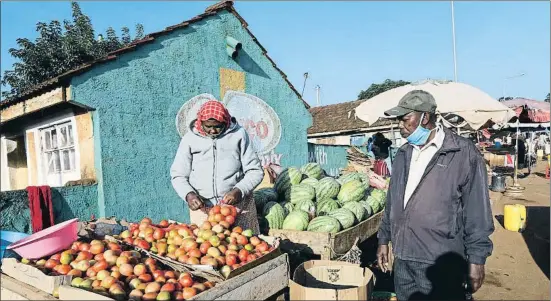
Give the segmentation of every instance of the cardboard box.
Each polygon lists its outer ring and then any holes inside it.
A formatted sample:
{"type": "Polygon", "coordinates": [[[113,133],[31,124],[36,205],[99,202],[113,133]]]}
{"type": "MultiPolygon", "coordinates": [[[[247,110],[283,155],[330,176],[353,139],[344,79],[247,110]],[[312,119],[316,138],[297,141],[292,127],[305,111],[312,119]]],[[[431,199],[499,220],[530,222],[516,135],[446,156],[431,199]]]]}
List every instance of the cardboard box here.
{"type": "Polygon", "coordinates": [[[312,260],[302,264],[296,269],[292,280],[290,280],[290,300],[368,300],[374,285],[372,272],[366,268],[362,268],[358,265],[345,262],[336,261],[312,260]]]}
{"type": "Polygon", "coordinates": [[[70,285],[73,276],[48,276],[35,267],[18,262],[15,258],[6,258],[2,260],[2,266],[1,268],[3,273],[15,279],[52,295],[61,285],[70,285]]]}

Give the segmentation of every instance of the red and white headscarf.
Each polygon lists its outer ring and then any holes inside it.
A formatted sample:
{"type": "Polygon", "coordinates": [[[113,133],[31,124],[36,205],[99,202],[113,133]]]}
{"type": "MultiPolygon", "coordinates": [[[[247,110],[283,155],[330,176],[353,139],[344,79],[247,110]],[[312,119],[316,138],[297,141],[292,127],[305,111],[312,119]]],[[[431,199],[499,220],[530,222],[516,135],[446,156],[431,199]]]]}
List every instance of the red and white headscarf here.
{"type": "Polygon", "coordinates": [[[202,135],[206,135],[202,127],[202,122],[207,120],[212,119],[216,120],[225,124],[227,129],[229,128],[231,121],[231,116],[225,106],[220,102],[215,100],[211,100],[202,105],[197,115],[197,118],[195,124],[195,129],[202,135]]]}

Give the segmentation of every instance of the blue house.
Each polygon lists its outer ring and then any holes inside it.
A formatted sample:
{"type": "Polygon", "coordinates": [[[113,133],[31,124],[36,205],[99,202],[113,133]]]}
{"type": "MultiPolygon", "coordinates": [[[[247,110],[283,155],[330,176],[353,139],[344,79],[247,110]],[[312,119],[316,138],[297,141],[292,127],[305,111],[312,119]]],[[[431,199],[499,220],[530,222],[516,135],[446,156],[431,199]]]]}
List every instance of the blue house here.
{"type": "Polygon", "coordinates": [[[230,111],[247,130],[264,165],[274,163],[284,166],[301,165],[308,162],[307,130],[312,123],[309,107],[248,28],[247,24],[234,8],[231,0],[213,5],[192,19],[151,34],[103,58],[56,77],[15,98],[0,103],[1,125],[2,202],[18,203],[16,191],[36,184],[53,186],[57,220],[75,217],[88,219],[91,214],[138,220],[145,216],[155,219],[167,218],[182,221],[188,221],[188,211],[171,186],[169,171],[180,139],[201,103],[212,98],[225,102],[230,111]]]}

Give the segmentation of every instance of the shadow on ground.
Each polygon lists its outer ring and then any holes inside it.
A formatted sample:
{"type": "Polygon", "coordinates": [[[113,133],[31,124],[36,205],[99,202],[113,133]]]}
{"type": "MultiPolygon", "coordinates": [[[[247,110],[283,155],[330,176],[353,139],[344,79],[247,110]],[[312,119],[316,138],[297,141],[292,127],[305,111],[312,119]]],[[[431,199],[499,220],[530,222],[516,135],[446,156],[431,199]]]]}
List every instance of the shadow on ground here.
{"type": "Polygon", "coordinates": [[[527,206],[527,220],[526,229],[521,233],[533,258],[536,263],[549,280],[550,276],[550,231],[549,233],[550,225],[550,208],[547,206],[527,206]]]}
{"type": "MultiPolygon", "coordinates": [[[[527,206],[526,209],[527,210],[526,225],[525,229],[521,233],[524,240],[531,255],[535,262],[548,279],[550,278],[550,234],[549,230],[550,224],[550,208],[546,206],[527,206]]],[[[504,215],[496,215],[495,218],[504,229],[504,215]]]]}

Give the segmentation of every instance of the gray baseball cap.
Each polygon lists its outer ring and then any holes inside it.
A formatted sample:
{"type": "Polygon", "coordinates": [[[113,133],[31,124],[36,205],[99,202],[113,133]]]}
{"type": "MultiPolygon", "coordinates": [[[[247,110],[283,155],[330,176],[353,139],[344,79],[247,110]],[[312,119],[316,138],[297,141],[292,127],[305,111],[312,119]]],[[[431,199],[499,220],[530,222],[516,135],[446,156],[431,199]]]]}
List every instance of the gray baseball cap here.
{"type": "Polygon", "coordinates": [[[434,113],[436,110],[436,102],[433,96],[429,93],[425,91],[421,90],[413,90],[404,95],[399,102],[397,106],[391,109],[384,112],[385,116],[391,116],[398,117],[403,116],[410,113],[414,111],[421,112],[427,112],[434,113]]]}

